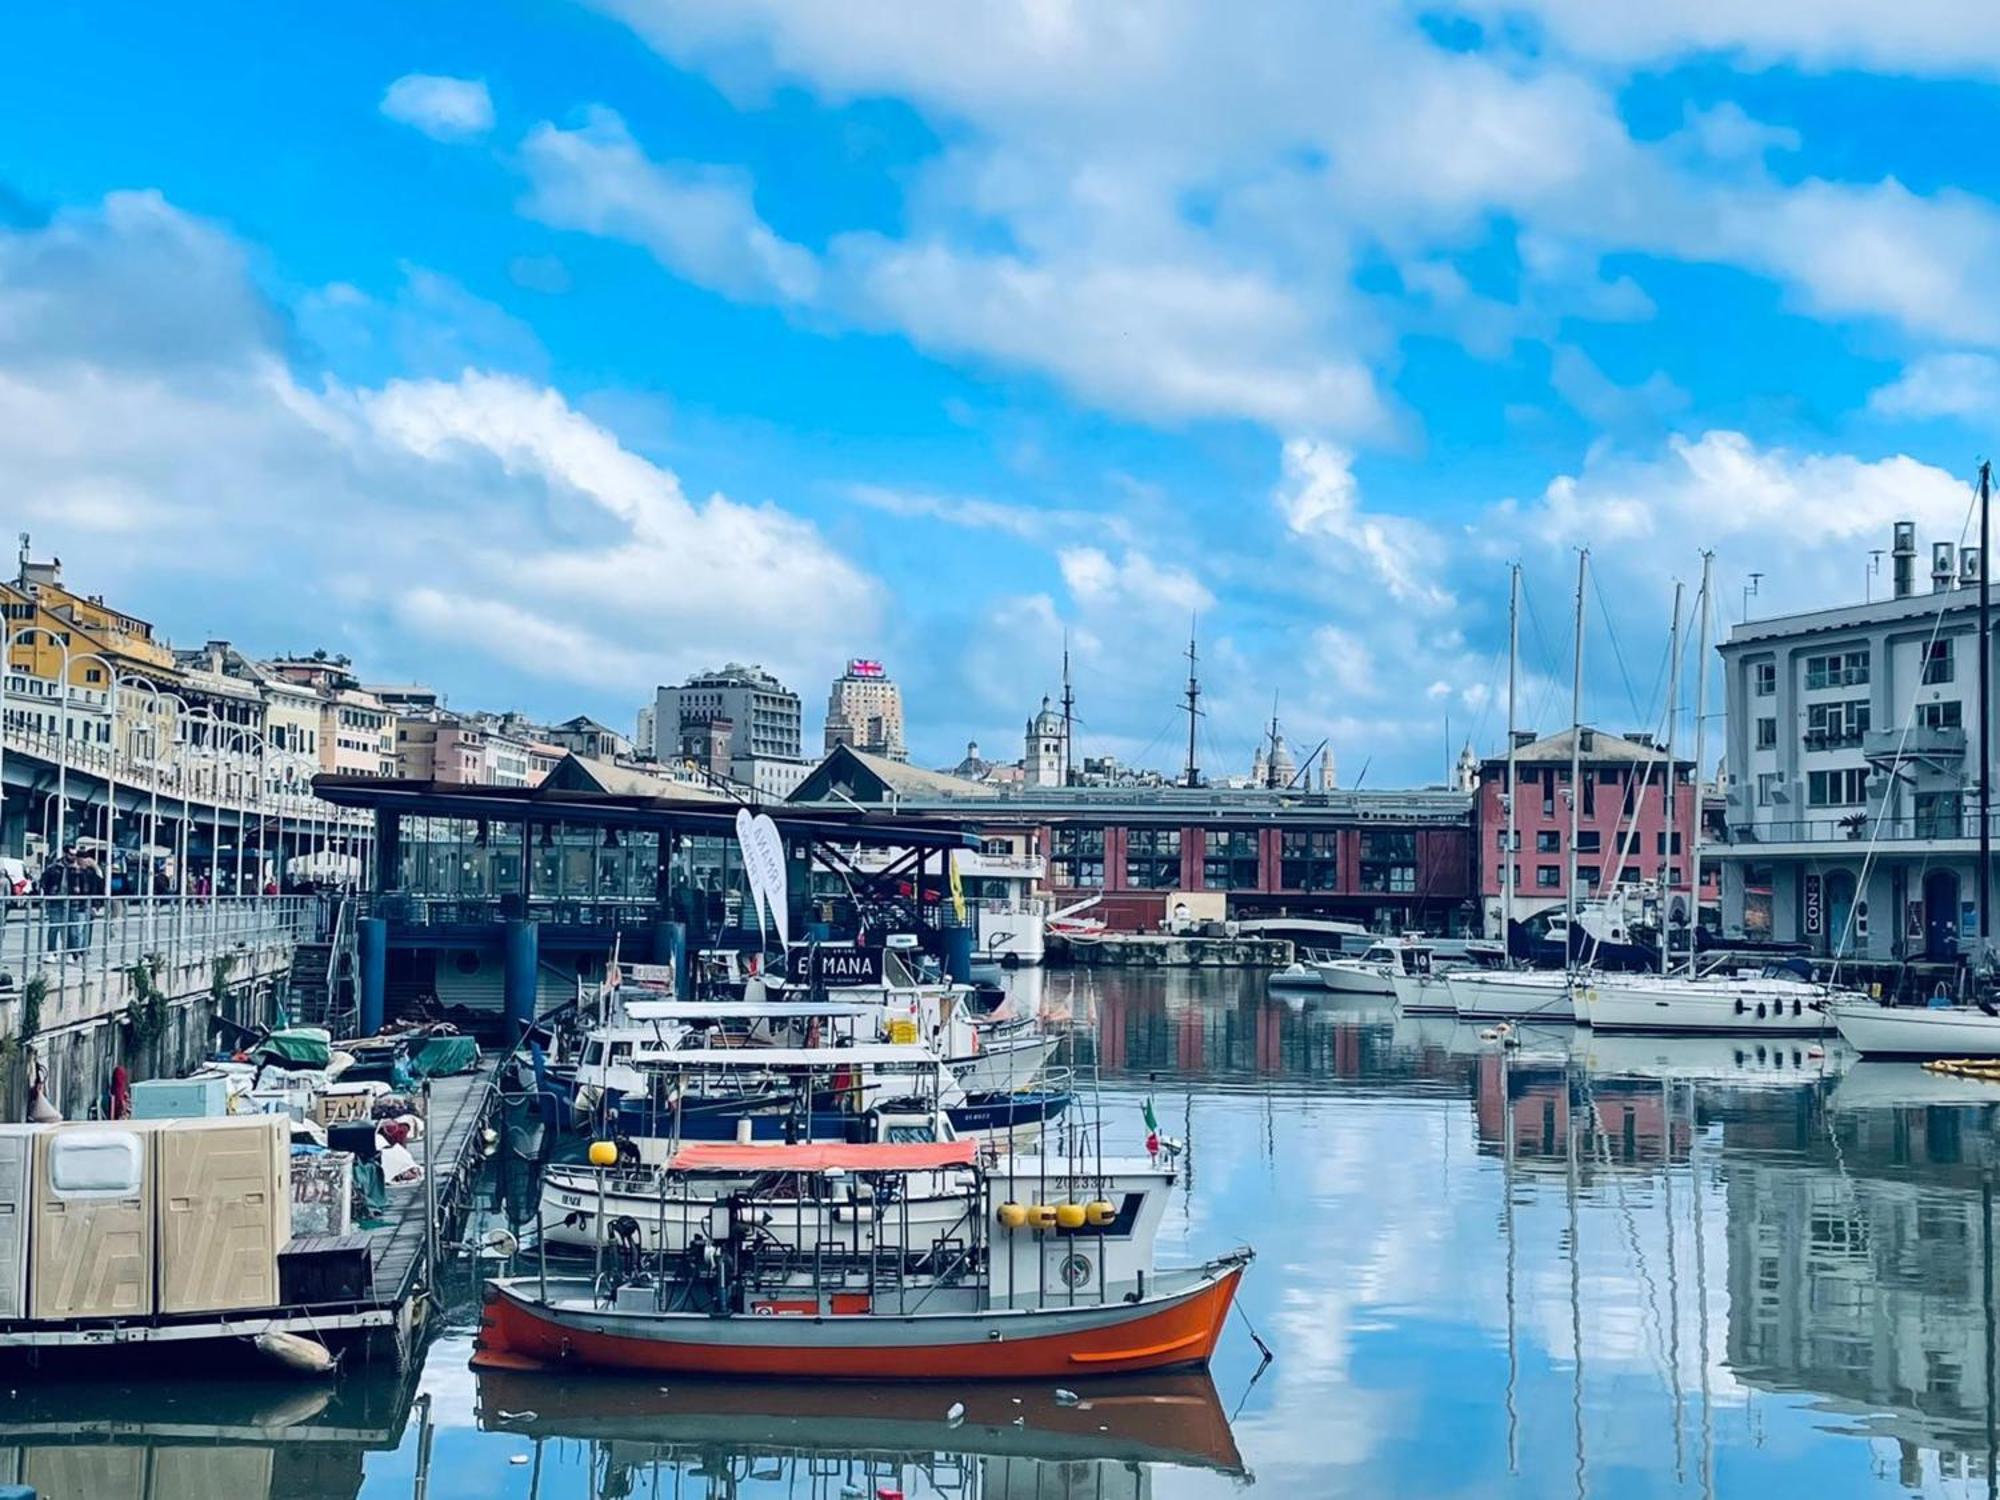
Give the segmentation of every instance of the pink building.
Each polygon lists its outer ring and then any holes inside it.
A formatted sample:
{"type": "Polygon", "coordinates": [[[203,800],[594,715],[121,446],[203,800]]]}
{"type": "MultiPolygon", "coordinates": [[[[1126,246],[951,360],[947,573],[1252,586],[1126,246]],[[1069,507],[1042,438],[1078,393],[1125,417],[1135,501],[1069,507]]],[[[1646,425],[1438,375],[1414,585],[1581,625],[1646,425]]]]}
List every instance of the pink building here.
{"type": "MultiPolygon", "coordinates": [[[[1621,737],[1586,727],[1580,731],[1581,794],[1576,854],[1580,902],[1613,885],[1656,886],[1664,866],[1670,885],[1683,890],[1699,811],[1691,760],[1674,761],[1674,830],[1669,838],[1665,802],[1667,755],[1646,736],[1621,737]]],[[[1537,739],[1522,732],[1517,749],[1515,918],[1520,921],[1565,903],[1569,860],[1571,731],[1537,739]]],[[[1480,763],[1476,789],[1479,890],[1487,933],[1501,936],[1505,862],[1507,759],[1503,755],[1480,763]]],[[[1703,905],[1718,901],[1717,867],[1711,863],[1703,869],[1703,905]]]]}

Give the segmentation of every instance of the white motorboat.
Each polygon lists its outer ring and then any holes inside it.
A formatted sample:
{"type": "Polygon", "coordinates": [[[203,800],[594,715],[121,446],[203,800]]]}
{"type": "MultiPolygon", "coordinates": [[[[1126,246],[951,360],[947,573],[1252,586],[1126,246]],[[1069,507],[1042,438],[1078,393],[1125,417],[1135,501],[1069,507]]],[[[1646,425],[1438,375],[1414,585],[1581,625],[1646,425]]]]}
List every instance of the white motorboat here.
{"type": "Polygon", "coordinates": [[[1373,944],[1358,957],[1326,959],[1315,964],[1322,978],[1323,987],[1331,993],[1352,995],[1391,996],[1395,993],[1391,978],[1393,972],[1402,967],[1404,944],[1394,939],[1373,944]]]}
{"type": "Polygon", "coordinates": [[[946,1065],[967,1095],[1023,1092],[1036,1086],[1062,1038],[1059,1034],[1032,1031],[990,1039],[980,1038],[976,1043],[978,1050],[969,1056],[947,1059],[946,1065]]]}
{"type": "Polygon", "coordinates": [[[1577,987],[1578,1019],[1598,1030],[1721,1035],[1752,1034],[1820,1035],[1832,1027],[1824,1008],[1829,999],[1866,999],[1855,991],[1837,991],[1790,972],[1768,968],[1757,975],[1666,976],[1649,974],[1598,973],[1581,980],[1577,987]]]}
{"type": "Polygon", "coordinates": [[[1523,970],[1517,971],[1464,969],[1444,974],[1458,1016],[1471,1020],[1525,1020],[1550,1023],[1575,1021],[1571,976],[1562,971],[1523,970]]]}
{"type": "Polygon", "coordinates": [[[1842,1038],[1864,1057],[1939,1058],[2000,1058],[2000,1014],[1968,1006],[1928,1007],[1883,1005],[1867,998],[1834,1003],[1830,1010],[1842,1038]]]}

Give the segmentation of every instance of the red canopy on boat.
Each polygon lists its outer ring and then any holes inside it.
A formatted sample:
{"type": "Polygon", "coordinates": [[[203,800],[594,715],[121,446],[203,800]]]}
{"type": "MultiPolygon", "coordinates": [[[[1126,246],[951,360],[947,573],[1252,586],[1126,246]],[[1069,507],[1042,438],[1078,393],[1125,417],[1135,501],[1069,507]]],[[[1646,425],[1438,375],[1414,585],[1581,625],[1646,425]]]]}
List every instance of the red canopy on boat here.
{"type": "Polygon", "coordinates": [[[950,1142],[771,1144],[701,1143],[684,1146],[671,1158],[670,1169],[682,1171],[718,1170],[737,1171],[919,1171],[971,1164],[975,1157],[975,1142],[963,1140],[950,1142]]]}

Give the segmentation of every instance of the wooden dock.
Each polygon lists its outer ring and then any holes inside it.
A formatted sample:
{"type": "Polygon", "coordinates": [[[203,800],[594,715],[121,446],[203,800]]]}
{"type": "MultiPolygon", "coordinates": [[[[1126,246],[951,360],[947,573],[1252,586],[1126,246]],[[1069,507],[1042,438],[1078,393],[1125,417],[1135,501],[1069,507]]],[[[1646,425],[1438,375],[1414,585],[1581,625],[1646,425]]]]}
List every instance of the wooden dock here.
{"type": "Polygon", "coordinates": [[[430,1247],[455,1243],[484,1154],[481,1134],[497,1105],[493,1083],[499,1059],[487,1055],[476,1072],[432,1080],[427,1137],[414,1153],[432,1167],[428,1185],[391,1190],[388,1222],[370,1231],[371,1283],[361,1300],[206,1315],[0,1323],[0,1358],[41,1355],[111,1346],[160,1345],[185,1347],[276,1332],[294,1333],[336,1347],[355,1347],[368,1358],[389,1357],[406,1368],[418,1354],[431,1300],[430,1247]]]}

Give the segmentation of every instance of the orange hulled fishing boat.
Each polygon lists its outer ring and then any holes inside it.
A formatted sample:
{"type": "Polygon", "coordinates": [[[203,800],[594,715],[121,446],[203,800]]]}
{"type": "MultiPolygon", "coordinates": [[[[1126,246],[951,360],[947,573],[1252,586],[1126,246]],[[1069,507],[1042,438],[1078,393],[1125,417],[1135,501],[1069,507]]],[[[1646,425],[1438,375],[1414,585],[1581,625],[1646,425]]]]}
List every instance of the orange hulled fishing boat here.
{"type": "Polygon", "coordinates": [[[1062,1161],[1019,1156],[981,1167],[969,1141],[800,1145],[720,1144],[685,1146],[671,1161],[674,1176],[707,1183],[726,1210],[721,1234],[654,1235],[654,1243],[685,1246],[646,1258],[626,1254],[599,1276],[517,1276],[489,1282],[473,1364],[484,1369],[589,1368],[717,1375],[881,1380],[1066,1378],[1204,1366],[1212,1354],[1251,1252],[1245,1248],[1198,1266],[1156,1269],[1153,1244],[1176,1173],[1153,1162],[1062,1161]],[[965,1174],[964,1214],[933,1231],[829,1238],[809,1248],[777,1225],[775,1215],[816,1200],[832,1215],[882,1227],[908,1214],[910,1177],[933,1182],[949,1168],[965,1174]]]}

